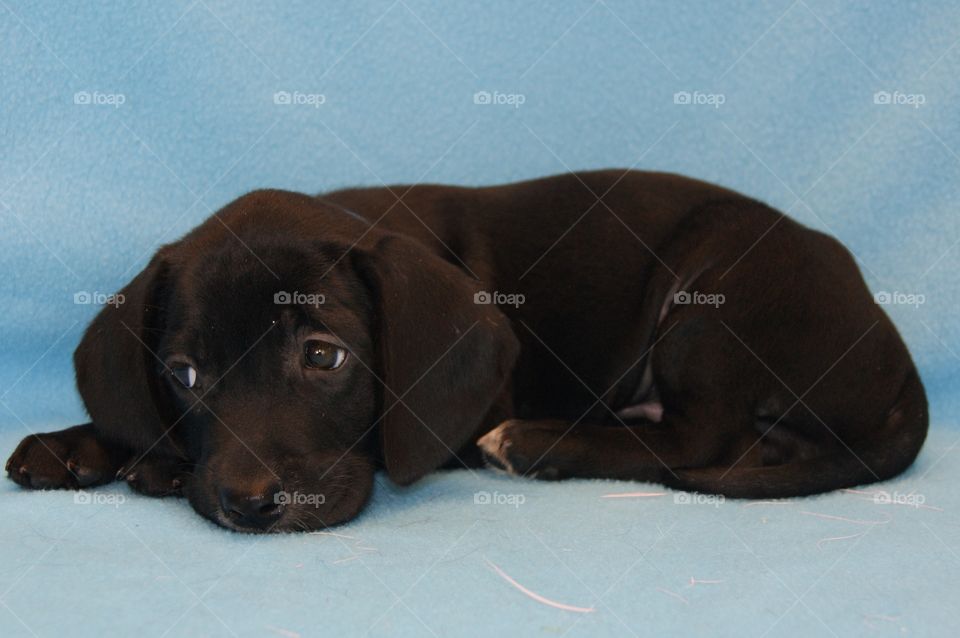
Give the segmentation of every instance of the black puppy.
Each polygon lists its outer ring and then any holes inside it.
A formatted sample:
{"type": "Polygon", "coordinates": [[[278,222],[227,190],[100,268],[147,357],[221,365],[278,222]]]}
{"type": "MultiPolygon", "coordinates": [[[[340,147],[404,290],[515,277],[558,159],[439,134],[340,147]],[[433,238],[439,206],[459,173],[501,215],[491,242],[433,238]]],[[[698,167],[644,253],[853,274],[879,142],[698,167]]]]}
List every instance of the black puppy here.
{"type": "Polygon", "coordinates": [[[518,474],[547,478],[604,477],[662,482],[670,486],[747,498],[804,495],[886,479],[909,467],[924,442],[928,419],[924,390],[907,350],[890,320],[875,303],[848,251],[834,239],[802,226],[760,203],[716,186],[670,174],[602,170],[489,188],[422,186],[345,190],[314,197],[282,191],[257,191],[236,200],[178,242],[165,246],[122,292],[126,303],[101,310],[75,353],[78,386],[93,423],[25,438],[6,464],[14,481],[32,488],[76,488],[111,482],[118,474],[146,494],[184,493],[199,513],[226,527],[251,531],[316,528],[349,520],[364,506],[379,466],[397,483],[407,484],[440,466],[489,463],[518,474]]]}

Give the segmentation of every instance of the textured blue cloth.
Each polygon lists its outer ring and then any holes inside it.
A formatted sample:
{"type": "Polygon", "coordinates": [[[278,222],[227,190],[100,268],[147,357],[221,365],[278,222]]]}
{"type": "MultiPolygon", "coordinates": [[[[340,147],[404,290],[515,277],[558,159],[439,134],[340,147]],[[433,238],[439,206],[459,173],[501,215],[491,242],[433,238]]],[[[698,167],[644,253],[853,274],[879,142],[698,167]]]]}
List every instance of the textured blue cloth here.
{"type": "Polygon", "coordinates": [[[957,459],[960,328],[955,316],[960,293],[960,179],[960,8],[953,2],[704,1],[438,2],[391,0],[343,3],[141,2],[112,6],[5,0],[0,4],[0,330],[0,449],[6,455],[22,435],[81,422],[84,413],[73,386],[70,354],[97,307],[93,302],[129,281],[160,243],[174,239],[234,197],[262,185],[314,192],[350,185],[421,181],[487,185],[576,169],[616,166],[672,170],[721,183],[760,198],[839,238],[856,253],[869,286],[894,302],[887,306],[914,354],[930,395],[934,434],[914,471],[884,489],[905,498],[900,504],[876,504],[865,495],[842,493],[783,505],[675,504],[672,496],[602,500],[609,491],[660,491],[652,486],[584,481],[559,485],[515,481],[490,473],[442,472],[405,491],[381,481],[374,502],[359,520],[329,535],[256,538],[226,533],[199,519],[182,501],[135,498],[122,486],[103,487],[78,504],[70,493],[32,494],[5,483],[0,494],[0,636],[123,635],[283,635],[491,635],[764,635],[951,635],[960,578],[960,532],[957,459]],[[528,598],[500,576],[490,563],[546,598],[597,610],[586,615],[552,608],[528,598]],[[474,504],[476,492],[494,492],[521,505],[474,504]]]}

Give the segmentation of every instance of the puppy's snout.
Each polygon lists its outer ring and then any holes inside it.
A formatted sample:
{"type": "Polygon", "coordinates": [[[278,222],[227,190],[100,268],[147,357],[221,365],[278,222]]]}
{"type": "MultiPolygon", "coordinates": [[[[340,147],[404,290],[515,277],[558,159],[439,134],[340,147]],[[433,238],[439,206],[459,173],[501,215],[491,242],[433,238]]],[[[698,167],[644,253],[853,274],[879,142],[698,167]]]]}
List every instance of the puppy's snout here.
{"type": "Polygon", "coordinates": [[[243,489],[221,487],[219,491],[219,500],[223,512],[236,526],[261,530],[269,528],[279,520],[283,512],[282,487],[277,481],[266,485],[243,489]]]}

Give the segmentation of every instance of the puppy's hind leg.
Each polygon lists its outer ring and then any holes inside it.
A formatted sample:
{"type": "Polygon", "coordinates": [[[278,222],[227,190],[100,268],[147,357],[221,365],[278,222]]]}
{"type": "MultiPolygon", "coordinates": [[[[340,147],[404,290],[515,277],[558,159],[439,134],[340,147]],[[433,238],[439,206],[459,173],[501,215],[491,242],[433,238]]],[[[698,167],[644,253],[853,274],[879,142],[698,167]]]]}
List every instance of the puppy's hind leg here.
{"type": "Polygon", "coordinates": [[[688,416],[667,412],[660,424],[638,425],[610,425],[576,424],[555,420],[526,421],[509,419],[481,438],[478,443],[488,463],[513,474],[543,479],[582,478],[606,478],[661,482],[675,469],[707,466],[728,454],[729,431],[741,427],[737,419],[716,414],[709,418],[701,414],[688,416]]]}

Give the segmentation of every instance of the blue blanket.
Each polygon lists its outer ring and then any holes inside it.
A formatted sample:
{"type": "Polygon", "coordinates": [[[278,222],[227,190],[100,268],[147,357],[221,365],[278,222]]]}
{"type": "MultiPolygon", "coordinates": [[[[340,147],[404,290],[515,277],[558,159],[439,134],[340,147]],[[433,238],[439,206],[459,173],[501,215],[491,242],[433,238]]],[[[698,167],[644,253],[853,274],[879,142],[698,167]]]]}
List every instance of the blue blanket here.
{"type": "Polygon", "coordinates": [[[812,226],[835,234],[855,253],[868,284],[896,322],[918,363],[931,400],[932,435],[915,469],[890,484],[780,504],[689,500],[651,485],[590,481],[544,485],[485,472],[441,472],[406,490],[380,479],[374,501],[359,520],[327,534],[256,538],[223,532],[200,519],[182,501],[141,499],[119,485],[80,494],[23,492],[7,482],[0,489],[0,636],[118,635],[491,635],[951,635],[955,623],[960,546],[958,444],[960,253],[960,7],[948,0],[914,3],[787,0],[708,2],[601,0],[467,3],[385,0],[346,3],[189,1],[81,4],[0,2],[0,304],[0,449],[5,456],[23,435],[80,422],[85,418],[72,380],[71,353],[100,303],[141,269],[159,244],[175,239],[232,198],[262,185],[312,192],[352,185],[423,181],[486,185],[571,170],[614,166],[675,171],[718,182],[762,199],[812,226]]]}

